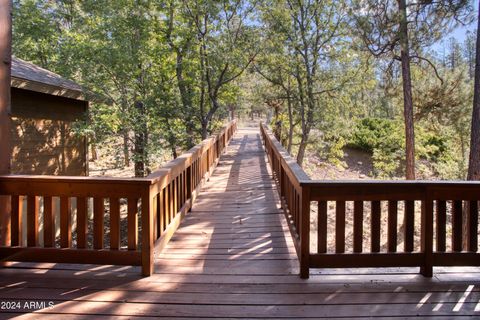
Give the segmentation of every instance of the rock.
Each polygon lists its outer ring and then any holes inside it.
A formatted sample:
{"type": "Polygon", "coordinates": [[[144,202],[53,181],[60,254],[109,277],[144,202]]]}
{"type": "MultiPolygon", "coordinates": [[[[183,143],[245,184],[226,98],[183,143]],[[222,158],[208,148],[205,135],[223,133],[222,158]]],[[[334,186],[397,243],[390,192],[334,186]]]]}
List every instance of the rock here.
{"type": "Polygon", "coordinates": [[[358,161],[357,164],[359,165],[363,165],[363,162],[362,161],[358,161]]]}
{"type": "Polygon", "coordinates": [[[360,174],[359,178],[361,179],[365,179],[366,177],[366,175],[362,174],[360,174]]]}

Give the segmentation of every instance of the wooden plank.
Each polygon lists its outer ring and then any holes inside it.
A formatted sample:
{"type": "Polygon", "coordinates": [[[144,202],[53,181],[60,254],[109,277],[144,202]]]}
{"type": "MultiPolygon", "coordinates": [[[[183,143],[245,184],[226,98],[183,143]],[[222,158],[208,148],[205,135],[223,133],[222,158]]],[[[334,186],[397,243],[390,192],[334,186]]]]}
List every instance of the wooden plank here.
{"type": "Polygon", "coordinates": [[[138,243],[138,198],[128,198],[128,212],[127,216],[128,232],[128,250],[136,250],[138,243]]]}
{"type": "Polygon", "coordinates": [[[75,315],[77,320],[80,315],[96,318],[100,309],[103,316],[118,319],[128,319],[140,317],[144,319],[153,317],[158,318],[177,318],[181,314],[180,320],[191,318],[211,318],[213,314],[218,318],[224,319],[253,318],[269,319],[290,318],[298,319],[298,315],[302,315],[303,319],[312,318],[331,319],[332,315],[339,318],[353,319],[360,315],[365,315],[361,318],[377,318],[381,319],[398,318],[416,317],[436,319],[440,315],[449,318],[474,315],[475,303],[471,302],[465,302],[462,309],[458,311],[453,310],[457,303],[453,302],[443,303],[441,312],[436,312],[428,308],[417,308],[418,303],[381,304],[372,302],[371,304],[346,304],[339,308],[338,304],[326,305],[292,305],[272,306],[267,304],[253,306],[229,305],[193,304],[153,304],[131,302],[113,304],[108,301],[59,301],[53,300],[55,307],[51,309],[47,308],[37,311],[30,318],[36,318],[53,313],[64,313],[70,316],[75,315]]]}
{"type": "Polygon", "coordinates": [[[363,250],[363,201],[354,201],[354,207],[353,230],[353,252],[357,253],[361,253],[363,250]]]}
{"type": "Polygon", "coordinates": [[[16,195],[12,195],[11,198],[11,246],[21,246],[23,245],[22,241],[23,237],[22,229],[22,217],[23,197],[16,195]]]}
{"type": "Polygon", "coordinates": [[[447,253],[433,253],[433,264],[437,266],[480,266],[480,254],[473,252],[449,252],[447,253]]]}
{"type": "Polygon", "coordinates": [[[55,217],[53,213],[53,200],[51,196],[44,196],[43,199],[44,210],[43,211],[44,235],[44,247],[55,247],[55,217]]]}
{"type": "Polygon", "coordinates": [[[88,220],[88,215],[87,217],[88,207],[88,199],[84,197],[77,197],[77,249],[85,249],[87,246],[88,220]]]}
{"type": "Polygon", "coordinates": [[[405,201],[404,218],[404,252],[413,252],[414,248],[414,234],[415,212],[415,201],[405,201]]]}
{"type": "Polygon", "coordinates": [[[469,201],[468,208],[467,231],[467,251],[474,252],[478,252],[478,200],[469,201]]]}
{"type": "Polygon", "coordinates": [[[38,200],[39,200],[37,196],[28,196],[27,199],[27,247],[34,247],[38,246],[38,235],[39,205],[38,200]]]}
{"type": "Polygon", "coordinates": [[[327,252],[327,213],[328,209],[327,205],[328,205],[327,201],[319,201],[318,204],[318,214],[317,229],[318,233],[317,246],[317,252],[319,253],[323,253],[327,252]]]}
{"type": "Polygon", "coordinates": [[[436,251],[441,252],[445,252],[446,250],[446,200],[436,200],[436,251]]]}
{"type": "Polygon", "coordinates": [[[379,201],[372,201],[371,204],[371,252],[380,252],[380,242],[381,212],[381,202],[379,201]]]}
{"type": "Polygon", "coordinates": [[[110,211],[110,250],[118,250],[120,247],[120,205],[119,198],[113,197],[109,199],[110,211]]]}
{"type": "Polygon", "coordinates": [[[452,251],[458,252],[462,251],[463,229],[462,225],[463,223],[463,208],[461,200],[454,200],[452,203],[452,251]]]}
{"type": "Polygon", "coordinates": [[[97,250],[83,249],[79,250],[75,249],[43,248],[18,248],[0,247],[0,258],[5,261],[43,262],[62,263],[96,264],[117,265],[141,265],[141,261],[140,252],[134,251],[97,250]]]}
{"type": "Polygon", "coordinates": [[[345,201],[336,201],[335,232],[335,252],[338,253],[344,253],[345,251],[345,201]]]}
{"type": "MultiPolygon", "coordinates": [[[[324,305],[327,300],[329,305],[369,304],[373,301],[378,304],[389,304],[393,298],[398,303],[416,304],[425,297],[425,292],[368,292],[368,294],[358,294],[358,292],[340,292],[333,297],[331,292],[315,293],[299,293],[295,294],[287,293],[258,293],[254,294],[244,293],[226,293],[212,292],[208,294],[185,292],[164,292],[160,293],[148,291],[134,292],[115,288],[109,291],[101,292],[97,289],[81,288],[81,293],[84,301],[102,301],[117,302],[115,296],[124,295],[128,303],[135,303],[156,304],[160,303],[171,304],[189,304],[193,301],[199,305],[243,305],[247,306],[264,305],[274,306],[293,305],[324,305]]],[[[54,288],[20,288],[6,288],[0,292],[0,298],[5,299],[10,297],[14,300],[44,299],[49,295],[51,300],[62,301],[69,301],[69,297],[64,294],[65,290],[54,288]]],[[[428,300],[429,304],[437,304],[443,302],[457,303],[464,293],[460,292],[431,292],[428,300]]],[[[476,291],[472,291],[463,302],[474,303],[480,298],[480,293],[476,291]]]]}
{"type": "Polygon", "coordinates": [[[94,235],[93,238],[93,249],[104,249],[104,198],[94,198],[94,207],[93,230],[94,235]]]}
{"type": "Polygon", "coordinates": [[[70,248],[72,244],[72,231],[71,214],[70,210],[71,202],[69,197],[60,197],[60,248],[70,248]]]}
{"type": "Polygon", "coordinates": [[[397,234],[398,212],[398,202],[396,201],[392,200],[388,201],[388,228],[387,232],[388,252],[392,252],[393,253],[397,251],[397,234]]]}
{"type": "Polygon", "coordinates": [[[310,260],[311,266],[315,268],[350,268],[373,267],[397,267],[402,266],[407,267],[420,266],[422,263],[423,254],[419,253],[358,253],[360,254],[353,253],[351,254],[315,254],[311,255],[310,260]]]}
{"type": "Polygon", "coordinates": [[[138,196],[138,192],[139,188],[150,185],[150,180],[146,179],[124,178],[126,179],[110,178],[88,177],[32,176],[24,175],[26,176],[15,175],[13,176],[0,176],[0,194],[37,195],[40,189],[43,196],[61,196],[104,197],[118,196],[119,197],[138,196]]]}

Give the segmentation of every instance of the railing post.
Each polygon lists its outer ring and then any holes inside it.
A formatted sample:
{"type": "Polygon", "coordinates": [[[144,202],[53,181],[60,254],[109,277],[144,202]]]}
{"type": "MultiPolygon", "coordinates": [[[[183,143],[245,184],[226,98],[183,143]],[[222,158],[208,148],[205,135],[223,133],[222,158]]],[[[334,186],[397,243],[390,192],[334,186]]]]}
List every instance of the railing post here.
{"type": "Polygon", "coordinates": [[[310,187],[306,186],[301,186],[301,192],[300,196],[301,206],[300,215],[301,213],[300,234],[300,277],[304,279],[309,278],[309,274],[310,240],[310,187]]]}
{"type": "Polygon", "coordinates": [[[421,251],[424,256],[424,263],[420,268],[420,272],[423,276],[428,277],[432,277],[433,273],[433,202],[432,198],[430,194],[430,190],[427,188],[424,198],[422,202],[421,223],[421,251]]]}
{"type": "Polygon", "coordinates": [[[151,196],[150,190],[150,186],[146,186],[143,193],[141,198],[142,204],[142,246],[141,250],[142,264],[142,276],[150,276],[153,272],[154,268],[153,261],[154,263],[153,251],[154,247],[153,230],[153,221],[152,223],[153,214],[151,211],[153,207],[153,200],[151,196]]]}

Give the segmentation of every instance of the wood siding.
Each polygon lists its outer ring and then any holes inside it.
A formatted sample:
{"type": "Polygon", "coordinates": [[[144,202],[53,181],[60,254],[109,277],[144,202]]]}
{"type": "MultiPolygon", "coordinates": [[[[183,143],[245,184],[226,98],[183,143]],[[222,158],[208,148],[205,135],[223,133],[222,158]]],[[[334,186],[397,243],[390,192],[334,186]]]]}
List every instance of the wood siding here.
{"type": "Polygon", "coordinates": [[[12,162],[11,166],[13,174],[63,175],[84,176],[88,173],[88,169],[86,142],[84,138],[76,138],[72,131],[72,123],[83,116],[87,110],[88,102],[44,94],[16,88],[12,88],[12,162]]]}

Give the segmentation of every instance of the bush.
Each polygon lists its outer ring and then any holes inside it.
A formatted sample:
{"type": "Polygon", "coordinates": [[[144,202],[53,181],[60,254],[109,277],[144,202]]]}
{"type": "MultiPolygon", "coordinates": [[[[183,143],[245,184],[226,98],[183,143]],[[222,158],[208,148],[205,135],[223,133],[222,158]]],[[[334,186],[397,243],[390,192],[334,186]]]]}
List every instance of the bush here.
{"type": "MultiPolygon", "coordinates": [[[[348,140],[348,145],[368,152],[372,154],[374,170],[373,174],[378,177],[386,178],[390,178],[398,174],[400,168],[405,156],[405,137],[404,133],[403,122],[395,120],[374,118],[366,118],[358,121],[355,126],[348,140]]],[[[426,160],[426,163],[431,163],[436,172],[442,177],[446,174],[449,178],[453,173],[446,173],[444,168],[452,166],[449,151],[451,143],[448,138],[425,130],[420,125],[415,127],[415,134],[416,144],[415,149],[417,158],[426,160]]],[[[420,167],[416,169],[422,171],[420,167]]]]}

